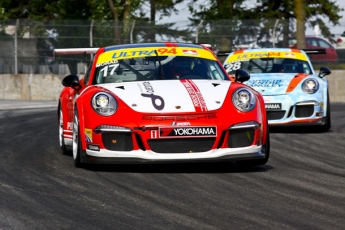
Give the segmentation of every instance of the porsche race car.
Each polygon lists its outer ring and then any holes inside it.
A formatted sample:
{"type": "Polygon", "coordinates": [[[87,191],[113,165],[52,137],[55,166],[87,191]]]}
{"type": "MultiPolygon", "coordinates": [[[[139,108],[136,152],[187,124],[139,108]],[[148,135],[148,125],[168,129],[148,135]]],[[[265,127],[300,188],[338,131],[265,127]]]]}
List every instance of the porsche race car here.
{"type": "Polygon", "coordinates": [[[264,98],[269,126],[318,126],[321,132],[329,130],[331,126],[330,103],[328,83],[326,76],[330,74],[331,70],[326,67],[321,67],[318,74],[316,73],[307,54],[315,54],[322,53],[322,50],[304,50],[281,48],[263,48],[261,49],[251,49],[235,51],[228,54],[223,64],[224,67],[230,76],[234,74],[237,69],[243,69],[249,72],[251,76],[250,80],[245,82],[245,84],[260,92],[264,98]]]}
{"type": "Polygon", "coordinates": [[[266,164],[269,158],[270,146],[266,114],[262,95],[244,84],[250,77],[246,71],[241,70],[235,71],[235,80],[231,80],[215,54],[204,45],[177,43],[144,43],[140,44],[128,44],[97,48],[83,48],[55,49],[55,55],[84,54],[96,54],[85,75],[81,78],[73,74],[66,76],[62,82],[64,87],[59,98],[58,114],[60,147],[63,153],[72,152],[75,166],[80,168],[85,164],[155,163],[218,161],[231,161],[252,166],[266,164]]]}

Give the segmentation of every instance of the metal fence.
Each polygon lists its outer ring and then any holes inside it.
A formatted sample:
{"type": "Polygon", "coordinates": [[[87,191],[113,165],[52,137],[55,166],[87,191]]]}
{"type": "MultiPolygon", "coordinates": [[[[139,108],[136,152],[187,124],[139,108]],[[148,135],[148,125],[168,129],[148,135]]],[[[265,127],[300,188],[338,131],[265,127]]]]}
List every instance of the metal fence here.
{"type": "MultiPolygon", "coordinates": [[[[106,21],[82,20],[45,22],[32,20],[16,20],[1,21],[0,30],[0,73],[43,73],[63,74],[74,73],[83,73],[92,56],[65,56],[54,59],[53,54],[54,48],[70,48],[97,47],[118,44],[153,42],[166,42],[208,43],[212,45],[218,50],[233,50],[252,46],[271,47],[278,47],[286,36],[294,36],[294,23],[276,20],[247,20],[243,21],[235,20],[202,21],[194,22],[186,21],[182,22],[156,23],[141,21],[130,21],[122,22],[106,21]]],[[[307,28],[306,35],[321,36],[312,28],[307,28]]],[[[332,31],[335,40],[343,32],[340,28],[337,32],[332,31]]],[[[345,58],[340,57],[338,60],[345,63],[345,58]]]]}

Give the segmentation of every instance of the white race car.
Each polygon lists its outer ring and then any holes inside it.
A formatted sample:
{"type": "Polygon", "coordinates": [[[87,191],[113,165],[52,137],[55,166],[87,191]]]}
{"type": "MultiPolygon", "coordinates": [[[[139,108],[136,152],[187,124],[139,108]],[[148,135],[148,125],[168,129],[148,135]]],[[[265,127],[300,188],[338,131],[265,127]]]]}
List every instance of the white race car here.
{"type": "MultiPolygon", "coordinates": [[[[312,125],[319,126],[321,131],[325,131],[329,130],[331,125],[330,104],[328,82],[325,76],[330,74],[331,70],[326,67],[321,67],[319,73],[315,72],[306,51],[302,50],[283,48],[267,48],[263,49],[253,49],[241,50],[229,53],[223,64],[224,67],[230,76],[234,74],[236,70],[243,69],[250,73],[251,77],[245,84],[253,88],[262,94],[264,98],[269,126],[298,126],[296,125],[308,126],[312,125]]],[[[309,52],[322,53],[317,50],[309,50],[309,52]]]]}

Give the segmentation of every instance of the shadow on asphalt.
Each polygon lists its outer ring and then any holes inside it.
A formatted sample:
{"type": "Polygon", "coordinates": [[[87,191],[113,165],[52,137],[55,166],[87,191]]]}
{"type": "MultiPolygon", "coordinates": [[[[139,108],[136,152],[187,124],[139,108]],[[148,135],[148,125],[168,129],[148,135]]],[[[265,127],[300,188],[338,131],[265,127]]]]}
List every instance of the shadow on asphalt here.
{"type": "Polygon", "coordinates": [[[270,134],[271,133],[294,133],[298,134],[305,133],[316,133],[314,134],[327,133],[332,132],[332,128],[328,131],[321,131],[320,126],[298,126],[296,127],[269,127],[270,134]]]}
{"type": "Polygon", "coordinates": [[[252,167],[239,166],[234,162],[226,162],[216,163],[213,162],[209,163],[182,163],[160,164],[135,164],[99,165],[85,165],[83,168],[86,170],[94,171],[111,172],[118,172],[141,173],[259,173],[266,172],[275,168],[268,164],[260,166],[252,167]]]}

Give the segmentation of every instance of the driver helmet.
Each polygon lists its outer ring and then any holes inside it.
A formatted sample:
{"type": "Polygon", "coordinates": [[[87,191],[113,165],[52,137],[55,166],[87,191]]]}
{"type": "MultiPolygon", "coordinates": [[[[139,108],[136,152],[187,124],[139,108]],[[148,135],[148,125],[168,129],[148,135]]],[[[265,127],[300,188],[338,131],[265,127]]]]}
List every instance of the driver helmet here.
{"type": "Polygon", "coordinates": [[[297,68],[298,64],[296,60],[292,59],[285,59],[282,63],[285,71],[297,71],[297,68]]]}
{"type": "Polygon", "coordinates": [[[172,68],[171,69],[172,72],[174,77],[178,78],[182,75],[185,75],[191,73],[191,72],[194,68],[194,62],[192,57],[187,57],[177,56],[172,60],[171,65],[172,68]]]}

